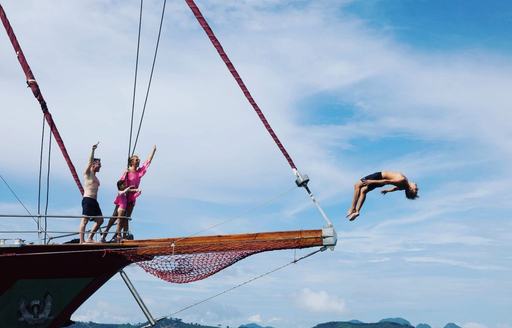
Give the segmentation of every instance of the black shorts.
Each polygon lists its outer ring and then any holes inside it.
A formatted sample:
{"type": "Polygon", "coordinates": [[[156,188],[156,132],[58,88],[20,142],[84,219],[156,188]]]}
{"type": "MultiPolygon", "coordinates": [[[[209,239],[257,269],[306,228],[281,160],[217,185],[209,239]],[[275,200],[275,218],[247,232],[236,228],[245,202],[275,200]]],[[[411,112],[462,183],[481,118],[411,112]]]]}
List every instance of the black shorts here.
{"type": "Polygon", "coordinates": [[[82,202],[82,215],[87,216],[103,216],[102,212],[96,199],[88,197],[83,197],[82,202]]]}
{"type": "MultiPolygon", "coordinates": [[[[381,180],[383,179],[382,174],[382,172],[375,172],[375,173],[368,175],[360,179],[363,183],[364,182],[367,180],[381,180]]],[[[373,187],[368,186],[368,191],[371,191],[378,187],[376,186],[371,186],[373,187]]]]}
{"type": "Polygon", "coordinates": [[[382,174],[382,172],[375,172],[375,173],[368,175],[360,179],[361,181],[372,180],[381,180],[383,179],[382,174]]]}

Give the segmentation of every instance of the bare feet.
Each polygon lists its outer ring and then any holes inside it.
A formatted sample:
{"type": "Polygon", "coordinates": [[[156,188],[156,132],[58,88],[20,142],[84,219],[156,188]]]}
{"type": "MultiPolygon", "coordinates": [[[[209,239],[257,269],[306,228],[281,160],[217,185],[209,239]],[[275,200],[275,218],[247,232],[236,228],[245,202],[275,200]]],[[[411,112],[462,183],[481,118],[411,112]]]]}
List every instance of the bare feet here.
{"type": "Polygon", "coordinates": [[[86,244],[90,244],[97,243],[95,240],[89,239],[84,242],[86,244]]]}
{"type": "Polygon", "coordinates": [[[359,215],[359,212],[353,212],[349,217],[348,215],[348,219],[351,221],[355,220],[359,215]]]}
{"type": "Polygon", "coordinates": [[[347,211],[347,215],[346,216],[347,218],[351,216],[351,214],[355,212],[355,209],[351,208],[347,211]]]}

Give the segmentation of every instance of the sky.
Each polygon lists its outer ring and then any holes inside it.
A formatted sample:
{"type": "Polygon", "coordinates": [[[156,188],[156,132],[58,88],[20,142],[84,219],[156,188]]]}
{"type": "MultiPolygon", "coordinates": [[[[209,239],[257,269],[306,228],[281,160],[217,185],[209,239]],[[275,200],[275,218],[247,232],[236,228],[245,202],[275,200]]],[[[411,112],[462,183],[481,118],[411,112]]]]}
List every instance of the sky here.
{"type": "MultiPolygon", "coordinates": [[[[426,322],[435,328],[453,322],[465,328],[512,328],[512,229],[509,178],[512,141],[512,45],[508,34],[512,26],[512,5],[505,1],[342,0],[322,1],[247,0],[237,1],[201,0],[197,3],[301,172],[309,174],[311,188],[338,231],[339,242],[334,251],[326,251],[175,315],[188,322],[236,326],[250,322],[280,328],[311,327],[320,322],[358,320],[371,323],[387,317],[403,317],[415,325],[426,322]],[[360,217],[351,223],[344,218],[351,201],[354,183],[361,177],[379,170],[401,171],[420,186],[420,198],[412,202],[399,193],[369,193],[360,217]]],[[[145,158],[155,143],[158,149],[153,162],[141,185],[142,191],[130,225],[137,239],[204,234],[224,234],[321,228],[325,224],[303,190],[294,187],[294,176],[183,0],[169,0],[167,6],[155,73],[136,153],[145,158]]],[[[105,214],[111,214],[117,181],[124,168],[128,145],[139,5],[138,1],[3,0],[4,7],[79,173],[85,168],[91,145],[100,141],[97,154],[103,161],[99,202],[105,214]]],[[[29,90],[6,34],[0,32],[0,137],[3,141],[0,173],[32,214],[37,212],[39,162],[41,138],[41,111],[29,90]]],[[[205,280],[183,285],[165,283],[133,265],[125,269],[155,317],[165,316],[289,262],[311,250],[266,252],[247,258],[205,280]]],[[[145,319],[119,276],[115,276],[73,314],[73,320],[104,322],[141,322],[145,319]]],[[[59,151],[52,145],[48,214],[79,215],[81,199],[59,151]]],[[[136,114],[138,123],[158,29],[161,1],[147,0],[144,9],[136,114]]],[[[26,214],[5,184],[0,182],[0,213],[26,214]]],[[[19,219],[1,219],[0,238],[16,238],[6,230],[34,230],[34,221],[19,219]]],[[[76,231],[79,221],[49,220],[51,231],[76,231]]],[[[35,235],[20,235],[28,241],[35,241],[35,235]]]]}

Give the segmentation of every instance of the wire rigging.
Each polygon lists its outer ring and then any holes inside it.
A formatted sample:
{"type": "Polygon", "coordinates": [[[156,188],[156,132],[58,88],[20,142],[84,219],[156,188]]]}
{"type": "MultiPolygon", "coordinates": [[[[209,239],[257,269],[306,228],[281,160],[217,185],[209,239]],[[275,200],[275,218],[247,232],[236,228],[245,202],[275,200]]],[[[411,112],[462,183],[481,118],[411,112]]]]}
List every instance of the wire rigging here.
{"type": "Polygon", "coordinates": [[[20,199],[16,193],[11,187],[2,175],[0,173],[0,178],[5,184],[11,193],[17,200],[19,203],[25,210],[28,214],[28,215],[32,216],[32,218],[37,224],[37,222],[33,215],[24,204],[21,199],[20,199]]]}
{"type": "Polygon", "coordinates": [[[147,103],[150,91],[154,70],[158,52],[161,34],[165,12],[166,4],[167,0],[164,0],[163,3],[161,15],[159,28],[157,40],[151,69],[150,75],[146,92],[143,108],[135,140],[131,154],[134,155],[137,144],[141,128],[145,113],[147,103]]]}
{"type": "Polygon", "coordinates": [[[143,0],[141,0],[140,3],[139,19],[138,32],[137,46],[136,55],[135,69],[134,78],[133,90],[132,103],[131,113],[130,128],[129,136],[128,159],[131,155],[132,136],[133,132],[133,125],[135,106],[136,95],[137,83],[138,68],[140,48],[141,28],[142,24],[143,6],[143,0]]]}
{"type": "Polygon", "coordinates": [[[183,239],[195,236],[227,223],[241,219],[243,216],[256,210],[262,209],[266,207],[280,199],[292,191],[296,187],[293,187],[281,193],[250,208],[234,217],[227,219],[217,223],[211,225],[203,229],[197,231],[191,234],[178,239],[174,241],[175,244],[183,239]]]}
{"type": "Polygon", "coordinates": [[[37,208],[37,212],[38,216],[37,225],[38,236],[40,239],[40,232],[41,226],[40,228],[41,221],[40,223],[41,207],[41,196],[42,176],[43,156],[44,146],[45,124],[45,119],[43,114],[41,133],[40,152],[39,164],[38,183],[38,189],[37,208]]]}
{"type": "Polygon", "coordinates": [[[48,149],[47,166],[46,187],[46,199],[44,215],[44,242],[46,245],[47,241],[47,224],[48,218],[47,218],[49,202],[50,186],[51,161],[52,139],[52,134],[49,134],[48,149]]]}
{"type": "MultiPolygon", "coordinates": [[[[302,260],[303,260],[327,249],[325,246],[324,246],[319,249],[309,253],[299,258],[295,259],[290,262],[286,263],[271,270],[254,277],[236,285],[218,293],[204,299],[191,304],[180,309],[170,314],[169,317],[170,317],[206,302],[236,289],[266,276],[283,269],[302,260]]],[[[158,318],[157,322],[161,320],[168,317],[163,317],[159,319],[158,318]]]]}

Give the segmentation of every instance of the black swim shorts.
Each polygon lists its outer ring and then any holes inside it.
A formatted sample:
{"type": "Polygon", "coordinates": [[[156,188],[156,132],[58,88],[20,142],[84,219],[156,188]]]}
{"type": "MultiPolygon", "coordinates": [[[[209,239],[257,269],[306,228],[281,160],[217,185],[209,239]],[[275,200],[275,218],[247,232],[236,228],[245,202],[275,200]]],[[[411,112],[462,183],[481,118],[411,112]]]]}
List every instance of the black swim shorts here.
{"type": "Polygon", "coordinates": [[[103,216],[102,212],[96,199],[88,197],[83,197],[82,202],[82,215],[87,216],[103,216]]]}
{"type": "Polygon", "coordinates": [[[382,172],[375,172],[375,173],[368,175],[360,179],[361,181],[370,180],[381,180],[383,179],[382,174],[382,172]]]}

